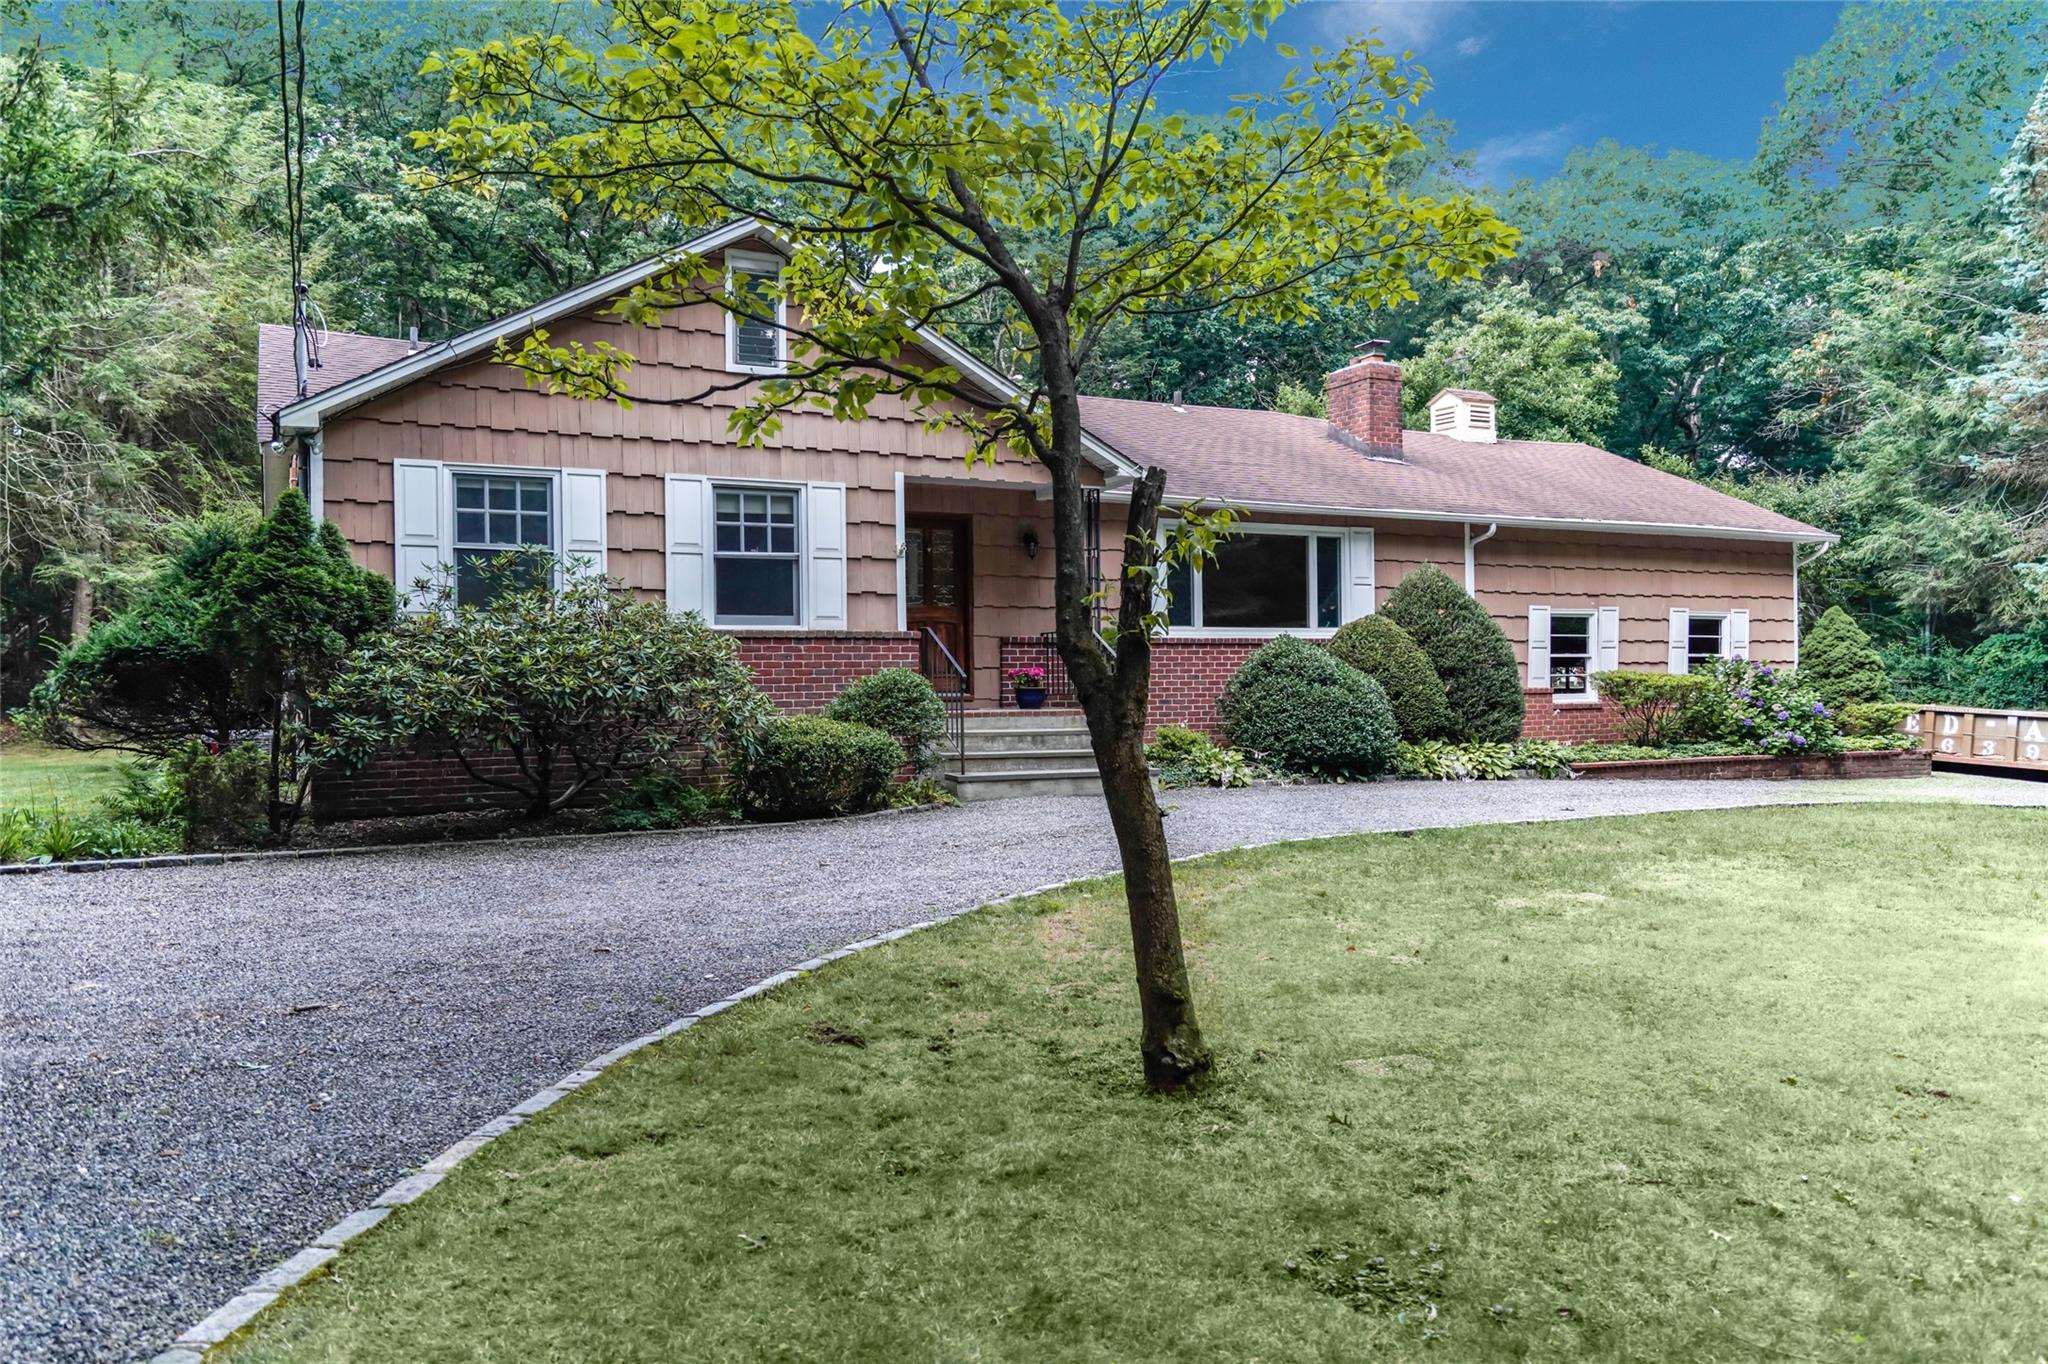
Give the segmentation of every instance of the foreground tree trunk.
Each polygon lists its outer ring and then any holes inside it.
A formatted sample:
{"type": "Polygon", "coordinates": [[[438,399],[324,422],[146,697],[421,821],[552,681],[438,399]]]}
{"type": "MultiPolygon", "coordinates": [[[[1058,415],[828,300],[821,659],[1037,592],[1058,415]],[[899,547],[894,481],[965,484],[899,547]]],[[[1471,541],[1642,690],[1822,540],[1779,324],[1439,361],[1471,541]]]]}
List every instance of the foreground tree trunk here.
{"type": "MultiPolygon", "coordinates": [[[[1144,736],[1149,702],[1150,642],[1144,617],[1151,607],[1143,583],[1126,574],[1120,586],[1113,651],[1104,645],[1095,628],[1097,586],[1086,554],[1088,509],[1082,493],[1078,402],[1072,388],[1054,398],[1055,424],[1052,457],[1045,461],[1052,475],[1055,531],[1055,609],[1058,645],[1084,709],[1123,869],[1141,1015],[1141,1061],[1148,1085],[1157,1092],[1174,1092],[1195,1083],[1212,1068],[1213,1058],[1198,1025],[1185,962],[1171,860],[1146,756],[1144,736]],[[1063,406],[1073,414],[1070,427],[1059,419],[1063,406]]],[[[1154,468],[1132,490],[1123,562],[1143,568],[1152,563],[1157,512],[1164,490],[1164,472],[1154,468]]]]}

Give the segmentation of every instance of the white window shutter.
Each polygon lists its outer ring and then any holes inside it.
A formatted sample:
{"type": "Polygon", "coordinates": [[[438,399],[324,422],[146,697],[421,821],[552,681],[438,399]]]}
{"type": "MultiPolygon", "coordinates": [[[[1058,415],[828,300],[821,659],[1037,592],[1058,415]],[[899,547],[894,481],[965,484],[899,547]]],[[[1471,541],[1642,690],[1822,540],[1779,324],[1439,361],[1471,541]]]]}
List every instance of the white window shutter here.
{"type": "Polygon", "coordinates": [[[1551,609],[1545,606],[1530,606],[1528,614],[1528,673],[1525,687],[1529,689],[1548,690],[1551,685],[1550,639],[1551,609]]]}
{"type": "Polygon", "coordinates": [[[604,470],[566,469],[562,473],[563,503],[563,530],[560,539],[564,560],[588,560],[588,567],[584,571],[601,576],[607,574],[607,478],[604,470]]]}
{"type": "Polygon", "coordinates": [[[673,614],[695,612],[708,618],[710,614],[707,545],[710,487],[708,478],[668,474],[665,478],[665,528],[667,608],[673,614]]]}
{"type": "Polygon", "coordinates": [[[1349,530],[1347,556],[1347,580],[1343,618],[1347,621],[1375,614],[1376,571],[1374,531],[1370,528],[1349,530]]]}
{"type": "Polygon", "coordinates": [[[445,504],[447,483],[444,465],[437,461],[394,460],[394,581],[403,609],[414,613],[430,611],[438,604],[429,595],[415,592],[414,584],[422,578],[440,582],[452,556],[449,546],[452,529],[445,504]]]}
{"type": "Polygon", "coordinates": [[[1746,610],[1732,610],[1726,619],[1724,646],[1728,657],[1747,660],[1750,656],[1750,613],[1746,610]]]}
{"type": "Polygon", "coordinates": [[[1620,627],[1620,612],[1618,607],[1600,607],[1597,613],[1596,671],[1613,671],[1619,667],[1618,659],[1620,627]]]}
{"type": "Polygon", "coordinates": [[[1673,674],[1684,674],[1688,672],[1689,611],[1683,608],[1671,608],[1670,615],[1668,650],[1668,671],[1673,674]]]}
{"type": "Polygon", "coordinates": [[[812,483],[808,485],[804,518],[806,549],[804,558],[805,618],[810,629],[841,630],[847,629],[847,490],[843,483],[812,483]]]}

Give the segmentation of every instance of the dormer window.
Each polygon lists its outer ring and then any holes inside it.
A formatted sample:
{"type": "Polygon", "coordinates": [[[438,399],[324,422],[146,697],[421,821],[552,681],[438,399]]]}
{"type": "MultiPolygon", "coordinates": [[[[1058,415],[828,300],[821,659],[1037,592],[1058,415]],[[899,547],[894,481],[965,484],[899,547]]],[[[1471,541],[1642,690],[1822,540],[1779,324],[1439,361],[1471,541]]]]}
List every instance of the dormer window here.
{"type": "Polygon", "coordinates": [[[726,368],[735,373],[778,374],[786,370],[786,304],[780,288],[781,259],[771,256],[731,252],[727,256],[727,291],[742,311],[727,313],[726,368]]]}

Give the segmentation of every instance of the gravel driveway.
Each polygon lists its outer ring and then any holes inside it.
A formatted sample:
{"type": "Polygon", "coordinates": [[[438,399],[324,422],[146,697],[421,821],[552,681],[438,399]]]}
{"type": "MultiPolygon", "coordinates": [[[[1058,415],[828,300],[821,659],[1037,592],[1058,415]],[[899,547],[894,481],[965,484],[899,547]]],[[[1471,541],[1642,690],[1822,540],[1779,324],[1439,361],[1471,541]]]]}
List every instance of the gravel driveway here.
{"type": "MultiPolygon", "coordinates": [[[[540,844],[443,847],[337,858],[0,878],[0,1361],[146,1358],[252,1277],[468,1130],[613,1045],[824,949],[1036,884],[1114,869],[1115,855],[1097,799],[1000,802],[846,823],[540,844]]],[[[1178,855],[1302,835],[1801,801],[1948,797],[2018,804],[2048,804],[2048,786],[1978,777],[1842,782],[1596,782],[1274,788],[1175,795],[1168,829],[1178,855]]]]}

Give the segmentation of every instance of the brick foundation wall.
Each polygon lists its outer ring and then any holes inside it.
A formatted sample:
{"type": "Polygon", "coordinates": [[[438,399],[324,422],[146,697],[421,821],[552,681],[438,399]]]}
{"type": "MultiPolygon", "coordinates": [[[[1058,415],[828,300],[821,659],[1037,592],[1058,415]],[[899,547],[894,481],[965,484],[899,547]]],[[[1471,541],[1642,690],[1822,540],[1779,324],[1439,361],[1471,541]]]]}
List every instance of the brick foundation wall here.
{"type": "Polygon", "coordinates": [[[1524,738],[1573,743],[1592,742],[1616,742],[1622,739],[1622,720],[1617,710],[1605,701],[1594,703],[1558,703],[1553,701],[1551,691],[1545,690],[1524,690],[1525,712],[1522,733],[1524,738]]]}
{"type": "Polygon", "coordinates": [[[1221,727],[1216,705],[1229,679],[1252,653],[1266,641],[1255,639],[1188,639],[1156,640],[1152,652],[1153,664],[1147,734],[1166,724],[1182,725],[1215,736],[1221,727]]]}
{"type": "MultiPolygon", "coordinates": [[[[778,709],[790,715],[819,712],[847,683],[888,667],[917,667],[917,636],[906,632],[847,632],[808,634],[735,632],[739,655],[778,709]]],[[[414,752],[396,752],[378,757],[358,771],[330,773],[316,780],[312,811],[319,822],[516,807],[521,798],[474,781],[455,759],[414,752]]],[[[578,798],[578,805],[597,804],[624,783],[615,779],[594,785],[578,798]]],[[[517,771],[509,756],[495,755],[476,764],[494,776],[517,771]]]]}
{"type": "Polygon", "coordinates": [[[740,657],[776,706],[787,714],[806,714],[821,711],[847,683],[890,667],[916,668],[919,664],[918,636],[909,632],[842,632],[809,634],[736,632],[740,657]]]}

